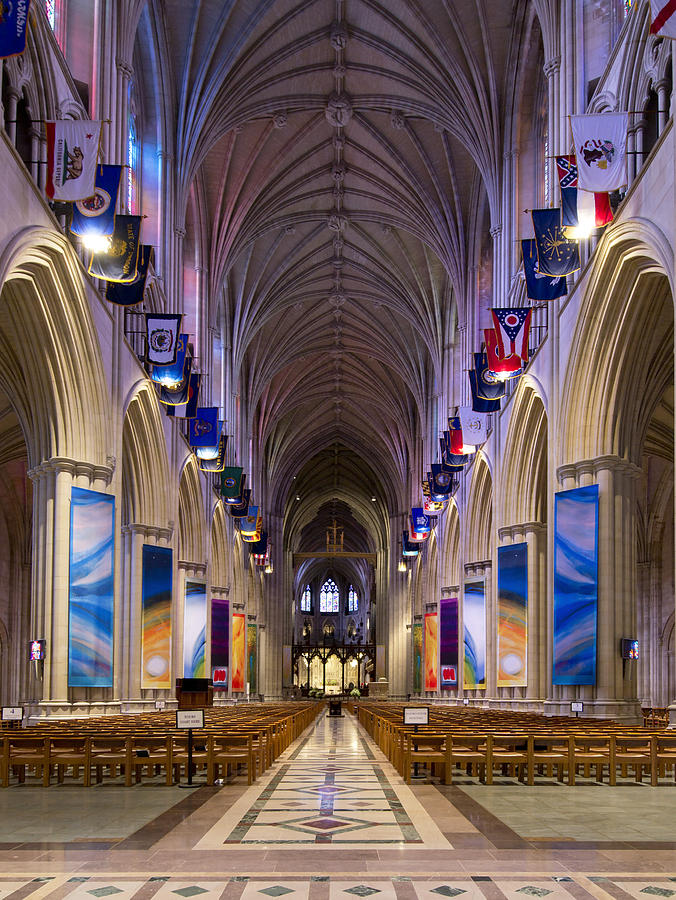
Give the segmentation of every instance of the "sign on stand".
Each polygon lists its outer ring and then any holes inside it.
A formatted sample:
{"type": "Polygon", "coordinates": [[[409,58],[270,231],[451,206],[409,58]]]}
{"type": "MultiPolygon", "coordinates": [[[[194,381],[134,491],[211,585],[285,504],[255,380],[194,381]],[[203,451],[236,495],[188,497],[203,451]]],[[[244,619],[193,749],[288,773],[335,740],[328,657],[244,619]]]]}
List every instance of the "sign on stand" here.
{"type": "Polygon", "coordinates": [[[583,711],[583,701],[571,701],[571,712],[575,712],[576,716],[583,711]]]}
{"type": "Polygon", "coordinates": [[[192,768],[193,746],[193,739],[192,730],[195,728],[200,729],[204,728],[204,710],[176,710],[176,725],[177,729],[188,730],[188,760],[187,764],[188,776],[187,786],[192,788],[192,768]]]}
{"type": "Polygon", "coordinates": [[[429,725],[429,707],[404,707],[403,712],[403,725],[429,725]]]}
{"type": "Polygon", "coordinates": [[[155,700],[155,709],[159,711],[161,711],[165,709],[166,705],[166,701],[162,699],[157,699],[159,700],[155,700]]]}
{"type": "Polygon", "coordinates": [[[23,707],[2,707],[2,721],[22,721],[23,717],[23,707]]]}

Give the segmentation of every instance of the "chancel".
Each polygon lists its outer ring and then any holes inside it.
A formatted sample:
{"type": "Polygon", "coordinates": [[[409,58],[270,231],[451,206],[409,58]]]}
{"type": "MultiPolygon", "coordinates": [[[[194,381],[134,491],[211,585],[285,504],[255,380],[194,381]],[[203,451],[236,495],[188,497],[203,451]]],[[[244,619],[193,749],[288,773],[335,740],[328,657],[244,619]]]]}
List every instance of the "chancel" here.
{"type": "Polygon", "coordinates": [[[436,900],[448,897],[646,900],[676,894],[672,789],[676,781],[674,334],[676,139],[673,132],[676,1],[648,0],[0,0],[0,900],[86,900],[123,894],[122,900],[253,900],[290,895],[290,900],[436,900]]]}

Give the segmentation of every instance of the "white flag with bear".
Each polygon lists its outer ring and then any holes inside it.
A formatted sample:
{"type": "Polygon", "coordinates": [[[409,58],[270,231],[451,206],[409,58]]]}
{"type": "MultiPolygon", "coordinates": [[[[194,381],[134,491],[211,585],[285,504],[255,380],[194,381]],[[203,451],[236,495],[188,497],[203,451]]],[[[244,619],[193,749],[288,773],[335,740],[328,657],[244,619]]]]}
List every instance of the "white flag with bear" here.
{"type": "Polygon", "coordinates": [[[91,197],[95,191],[96,169],[98,157],[101,123],[97,121],[81,120],[59,120],[46,123],[48,167],[46,187],[46,194],[51,199],[65,201],[76,201],[91,197]]]}

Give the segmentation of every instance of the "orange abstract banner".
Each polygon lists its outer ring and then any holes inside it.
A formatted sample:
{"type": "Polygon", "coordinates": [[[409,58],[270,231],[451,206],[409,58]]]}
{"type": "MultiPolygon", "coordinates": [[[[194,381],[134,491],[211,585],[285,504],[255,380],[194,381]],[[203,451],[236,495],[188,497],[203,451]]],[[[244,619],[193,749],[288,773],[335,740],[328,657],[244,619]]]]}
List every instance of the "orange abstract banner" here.
{"type": "Polygon", "coordinates": [[[438,662],[438,632],[437,613],[426,613],[425,619],[424,657],[425,661],[425,690],[437,690],[438,678],[437,674],[438,662]]]}
{"type": "Polygon", "coordinates": [[[245,691],[245,663],[246,659],[245,618],[244,614],[234,613],[232,623],[232,663],[231,667],[232,675],[232,691],[245,691]]]}

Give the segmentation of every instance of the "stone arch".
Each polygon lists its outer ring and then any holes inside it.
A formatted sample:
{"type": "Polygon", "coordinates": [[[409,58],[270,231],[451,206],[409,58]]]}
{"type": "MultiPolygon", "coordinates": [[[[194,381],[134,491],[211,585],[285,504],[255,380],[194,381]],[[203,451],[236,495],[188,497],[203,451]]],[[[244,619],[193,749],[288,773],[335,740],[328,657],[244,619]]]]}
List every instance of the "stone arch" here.
{"type": "Polygon", "coordinates": [[[461,584],[460,535],[460,520],[458,508],[455,499],[450,499],[445,516],[444,530],[444,541],[441,562],[442,586],[456,586],[461,584]]]}
{"type": "Polygon", "coordinates": [[[219,501],[214,506],[211,525],[211,553],[210,557],[211,567],[211,583],[219,587],[225,587],[229,585],[229,576],[231,561],[231,556],[228,538],[227,514],[223,503],[219,501]]]}
{"type": "Polygon", "coordinates": [[[493,503],[492,498],[493,484],[491,472],[487,460],[483,454],[478,454],[474,463],[468,494],[467,509],[467,528],[465,538],[465,549],[464,558],[465,562],[478,562],[490,559],[492,555],[493,539],[493,503]]]}
{"type": "Polygon", "coordinates": [[[43,228],[27,228],[18,233],[0,256],[0,384],[12,400],[26,440],[30,465],[34,467],[51,457],[63,457],[100,465],[110,465],[109,452],[113,443],[110,424],[108,393],[101,357],[98,335],[93,320],[78,260],[73,249],[62,235],[43,228]]]}
{"type": "Polygon", "coordinates": [[[128,401],[123,426],[122,459],[122,524],[137,523],[167,527],[170,518],[171,496],[166,487],[166,475],[169,465],[160,411],[152,388],[145,380],[135,386],[128,401]]]}
{"type": "Polygon", "coordinates": [[[178,547],[179,560],[183,561],[201,563],[205,560],[205,531],[203,509],[203,497],[201,479],[195,457],[191,454],[184,465],[179,484],[178,547]]]}
{"type": "Polygon", "coordinates": [[[499,486],[501,496],[499,506],[503,519],[502,526],[531,522],[545,522],[547,517],[547,450],[548,432],[547,413],[542,398],[533,384],[528,381],[526,376],[520,380],[512,405],[499,486]]]}
{"type": "Polygon", "coordinates": [[[566,371],[559,420],[561,424],[561,458],[565,463],[611,455],[639,464],[646,430],[654,407],[646,398],[659,399],[667,385],[673,381],[673,308],[671,282],[671,251],[663,234],[650,223],[640,220],[620,225],[604,246],[597,248],[598,263],[585,290],[574,331],[574,339],[566,371]]]}

